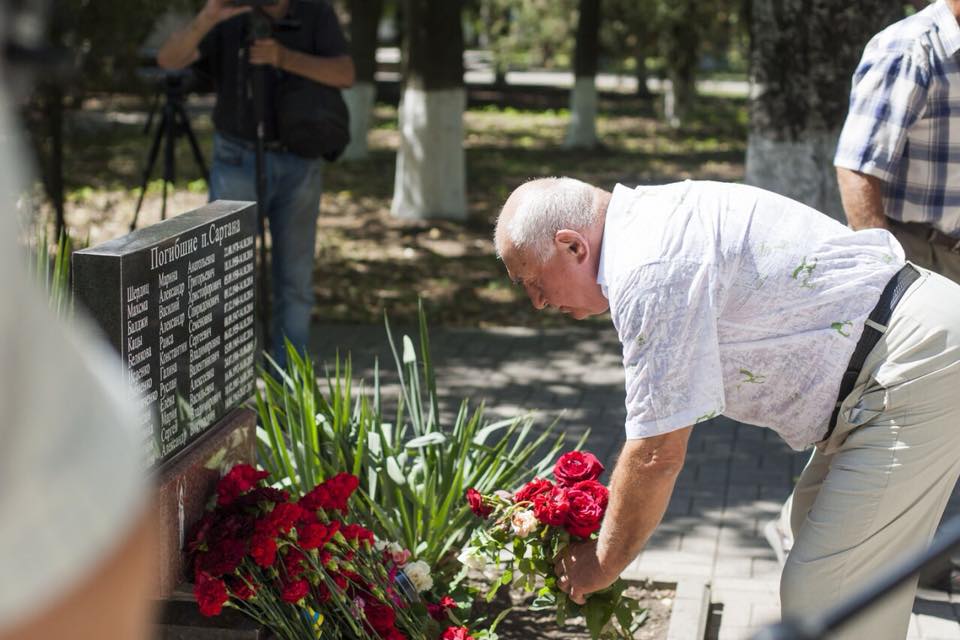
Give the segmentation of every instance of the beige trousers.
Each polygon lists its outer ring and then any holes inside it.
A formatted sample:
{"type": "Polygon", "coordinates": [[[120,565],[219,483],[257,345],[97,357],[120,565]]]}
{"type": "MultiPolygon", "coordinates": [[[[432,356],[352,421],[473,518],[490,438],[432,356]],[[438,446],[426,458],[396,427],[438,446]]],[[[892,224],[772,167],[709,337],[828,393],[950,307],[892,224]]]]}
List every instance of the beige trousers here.
{"type": "Polygon", "coordinates": [[[902,246],[908,260],[914,264],[945,276],[956,282],[960,283],[960,254],[951,252],[947,247],[929,242],[923,227],[914,227],[894,226],[890,230],[902,246]]]}
{"type": "MultiPolygon", "coordinates": [[[[818,446],[801,476],[792,496],[791,524],[795,540],[781,576],[781,597],[783,616],[806,616],[819,613],[852,594],[880,573],[903,560],[908,552],[925,547],[932,537],[960,471],[960,286],[943,277],[922,269],[922,275],[907,292],[895,310],[887,330],[869,356],[853,391],[844,399],[834,434],[818,446]]],[[[915,579],[830,637],[869,640],[901,639],[906,636],[916,587],[915,579]]]]}

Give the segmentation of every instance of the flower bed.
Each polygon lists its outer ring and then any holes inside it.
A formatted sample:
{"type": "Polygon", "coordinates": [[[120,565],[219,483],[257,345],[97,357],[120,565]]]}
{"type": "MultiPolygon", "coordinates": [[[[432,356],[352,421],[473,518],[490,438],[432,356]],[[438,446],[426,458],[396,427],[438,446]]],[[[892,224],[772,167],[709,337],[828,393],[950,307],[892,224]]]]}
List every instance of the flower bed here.
{"type": "MultiPolygon", "coordinates": [[[[529,640],[533,638],[576,640],[590,640],[590,635],[583,618],[571,618],[563,628],[557,622],[551,611],[529,609],[535,598],[512,591],[502,593],[490,604],[477,604],[482,613],[485,606],[488,612],[494,616],[508,606],[514,608],[497,627],[498,640],[529,640]]],[[[636,599],[640,607],[646,614],[643,624],[633,637],[637,640],[667,640],[675,592],[673,588],[647,581],[643,582],[632,582],[626,591],[624,596],[636,599]]]]}

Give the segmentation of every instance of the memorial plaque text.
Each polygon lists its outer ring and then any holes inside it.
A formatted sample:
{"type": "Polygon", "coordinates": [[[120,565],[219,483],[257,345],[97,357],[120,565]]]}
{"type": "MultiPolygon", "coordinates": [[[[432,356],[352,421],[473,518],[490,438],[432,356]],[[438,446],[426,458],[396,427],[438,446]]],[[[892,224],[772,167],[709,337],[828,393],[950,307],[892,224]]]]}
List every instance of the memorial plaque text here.
{"type": "Polygon", "coordinates": [[[254,320],[256,208],[252,203],[220,201],[91,248],[73,253],[74,289],[78,299],[92,314],[122,356],[130,389],[137,403],[148,463],[164,463],[253,392],[256,343],[254,320]]]}

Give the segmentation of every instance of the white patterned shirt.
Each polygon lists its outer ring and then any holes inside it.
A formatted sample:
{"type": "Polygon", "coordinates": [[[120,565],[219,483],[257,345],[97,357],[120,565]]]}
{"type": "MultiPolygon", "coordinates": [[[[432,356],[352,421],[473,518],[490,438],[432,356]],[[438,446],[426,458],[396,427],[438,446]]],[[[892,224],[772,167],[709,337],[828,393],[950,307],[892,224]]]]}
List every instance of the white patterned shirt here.
{"type": "Polygon", "coordinates": [[[879,229],[853,231],[809,207],[773,193],[745,185],[688,181],[661,186],[629,188],[617,184],[606,214],[598,281],[609,301],[611,315],[622,345],[626,378],[627,438],[640,438],[670,432],[721,414],[742,422],[772,428],[795,450],[822,440],[837,399],[841,378],[868,317],[888,281],[904,265],[904,251],[889,232],[879,229]]]}
{"type": "Polygon", "coordinates": [[[838,166],[877,177],[883,182],[884,214],[896,220],[928,224],[955,238],[960,238],[960,52],[960,24],[944,0],[939,0],[923,10],[886,28],[870,40],[854,75],[848,115],[841,133],[834,162],[838,166]]]}

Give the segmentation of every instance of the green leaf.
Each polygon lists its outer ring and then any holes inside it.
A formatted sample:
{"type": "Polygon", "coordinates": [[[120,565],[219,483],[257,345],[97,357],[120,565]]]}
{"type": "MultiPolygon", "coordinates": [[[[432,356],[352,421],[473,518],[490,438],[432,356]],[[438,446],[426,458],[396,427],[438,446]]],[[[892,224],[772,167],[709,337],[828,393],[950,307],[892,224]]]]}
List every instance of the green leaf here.
{"type": "Polygon", "coordinates": [[[508,586],[512,583],[513,577],[513,571],[508,569],[504,571],[501,575],[499,579],[499,583],[503,586],[508,586]]]}
{"type": "Polygon", "coordinates": [[[514,610],[514,607],[511,606],[506,608],[500,612],[494,620],[489,626],[487,630],[490,633],[494,633],[497,627],[510,612],[514,610]]]}
{"type": "Polygon", "coordinates": [[[431,432],[412,439],[406,442],[404,446],[407,448],[419,448],[443,443],[447,441],[447,436],[441,432],[431,432]]]}
{"type": "Polygon", "coordinates": [[[319,383],[312,359],[293,350],[284,369],[268,359],[269,371],[263,369],[258,387],[259,455],[278,486],[288,486],[293,493],[303,494],[320,478],[351,469],[363,482],[352,504],[362,522],[367,522],[379,538],[397,541],[430,565],[438,579],[445,579],[462,571],[455,557],[477,529],[477,521],[462,498],[465,488],[471,486],[486,494],[501,488],[514,488],[549,469],[564,444],[564,436],[554,423],[541,431],[530,416],[487,422],[482,403],[473,408],[466,399],[461,402],[451,424],[440,426],[438,386],[430,354],[426,318],[421,305],[418,353],[414,339],[403,336],[402,356],[385,316],[386,335],[396,367],[399,390],[390,385],[392,397],[384,397],[379,365],[375,361],[372,380],[354,386],[351,357],[337,355],[319,383]],[[389,417],[382,413],[383,406],[391,406],[389,417]]]}
{"type": "Polygon", "coordinates": [[[386,458],[386,471],[391,481],[398,485],[406,485],[406,478],[396,457],[391,456],[386,458]]]}
{"type": "Polygon", "coordinates": [[[403,363],[408,365],[416,363],[416,350],[411,339],[408,336],[404,335],[402,340],[403,348],[403,363]]]}
{"type": "Polygon", "coordinates": [[[587,626],[594,640],[598,639],[604,627],[611,616],[609,603],[599,600],[595,597],[587,599],[586,603],[582,608],[587,626]]]}
{"type": "Polygon", "coordinates": [[[538,595],[533,601],[529,607],[532,610],[540,610],[549,609],[555,607],[557,604],[556,598],[552,592],[548,590],[544,593],[544,590],[541,590],[538,595]]]}

